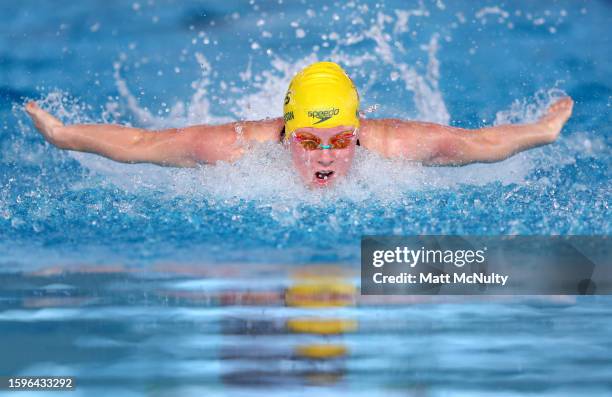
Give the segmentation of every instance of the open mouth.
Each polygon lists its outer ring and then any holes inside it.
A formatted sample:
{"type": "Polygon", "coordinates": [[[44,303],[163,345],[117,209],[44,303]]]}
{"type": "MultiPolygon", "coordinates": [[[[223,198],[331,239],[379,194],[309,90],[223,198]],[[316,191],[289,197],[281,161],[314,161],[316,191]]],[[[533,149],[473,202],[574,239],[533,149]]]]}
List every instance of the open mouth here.
{"type": "Polygon", "coordinates": [[[326,181],[331,178],[334,173],[334,171],[319,171],[315,173],[315,176],[318,181],[326,181]]]}

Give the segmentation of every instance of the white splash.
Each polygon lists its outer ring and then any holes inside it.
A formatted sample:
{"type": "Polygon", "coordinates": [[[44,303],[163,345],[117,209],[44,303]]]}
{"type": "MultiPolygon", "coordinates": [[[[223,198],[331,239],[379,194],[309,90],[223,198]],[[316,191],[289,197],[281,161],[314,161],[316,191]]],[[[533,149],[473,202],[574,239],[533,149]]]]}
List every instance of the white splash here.
{"type": "Polygon", "coordinates": [[[488,15],[499,15],[501,19],[505,19],[509,17],[509,13],[501,8],[497,6],[492,6],[494,7],[485,7],[479,10],[475,13],[475,17],[480,20],[488,15]]]}
{"type": "Polygon", "coordinates": [[[533,99],[529,98],[525,98],[520,100],[515,100],[512,104],[510,109],[498,112],[496,115],[495,125],[506,124],[535,122],[542,116],[544,111],[553,103],[557,100],[567,95],[563,90],[556,88],[546,90],[542,89],[536,92],[533,99]]]}

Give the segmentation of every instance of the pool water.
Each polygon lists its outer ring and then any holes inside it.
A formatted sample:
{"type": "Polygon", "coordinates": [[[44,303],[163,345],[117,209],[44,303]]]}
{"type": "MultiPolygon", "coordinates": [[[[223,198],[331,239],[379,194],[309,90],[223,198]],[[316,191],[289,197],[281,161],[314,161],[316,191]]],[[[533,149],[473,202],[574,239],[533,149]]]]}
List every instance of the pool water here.
{"type": "Polygon", "coordinates": [[[32,0],[0,4],[0,330],[3,342],[0,374],[74,374],[80,395],[104,395],[114,389],[132,395],[249,394],[328,394],[475,395],[496,392],[506,395],[608,395],[611,385],[610,302],[608,297],[494,300],[366,300],[358,294],[359,246],[361,235],[463,234],[492,235],[610,234],[611,59],[609,42],[612,8],[608,1],[505,2],[433,1],[336,2],[236,1],[209,4],[193,1],[78,2],[32,0]],[[301,185],[285,150],[279,144],[260,144],[238,161],[190,170],[119,164],[89,154],[62,152],[44,142],[22,110],[25,100],[34,99],[67,123],[110,122],[155,129],[177,126],[280,116],[286,86],[295,72],[312,61],[330,59],[342,64],[353,78],[361,96],[363,116],[415,119],[468,127],[535,120],[555,98],[568,94],[576,101],[573,115],[555,144],[531,150],[496,164],[428,168],[385,159],[361,149],[349,178],[327,192],[312,192],[301,185]],[[315,294],[325,307],[303,307],[287,301],[287,291],[303,282],[294,275],[305,270],[335,275],[315,294]],[[348,301],[330,305],[328,289],[340,288],[348,301]]]}

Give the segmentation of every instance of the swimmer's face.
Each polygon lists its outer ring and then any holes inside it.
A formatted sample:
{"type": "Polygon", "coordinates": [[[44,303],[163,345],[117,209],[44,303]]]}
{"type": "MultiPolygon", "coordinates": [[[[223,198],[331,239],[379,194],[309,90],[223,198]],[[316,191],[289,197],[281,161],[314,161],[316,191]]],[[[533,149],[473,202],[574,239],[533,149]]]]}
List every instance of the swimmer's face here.
{"type": "Polygon", "coordinates": [[[331,185],[338,179],[346,175],[351,167],[354,157],[357,138],[355,128],[351,126],[340,126],[331,128],[320,129],[314,128],[301,128],[295,131],[289,141],[289,145],[294,165],[304,182],[310,187],[323,187],[331,185]]]}

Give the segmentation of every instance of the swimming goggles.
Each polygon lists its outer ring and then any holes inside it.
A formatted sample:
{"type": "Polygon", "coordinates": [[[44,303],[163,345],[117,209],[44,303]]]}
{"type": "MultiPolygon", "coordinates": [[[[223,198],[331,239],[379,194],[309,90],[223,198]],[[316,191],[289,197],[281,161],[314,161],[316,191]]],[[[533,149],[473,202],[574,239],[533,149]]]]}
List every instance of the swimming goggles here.
{"type": "Polygon", "coordinates": [[[294,133],[293,138],[295,140],[306,150],[311,151],[321,149],[321,150],[328,149],[344,149],[349,146],[356,135],[356,129],[354,130],[344,131],[332,136],[329,140],[329,144],[324,145],[321,138],[313,134],[305,132],[298,132],[294,133]]]}

